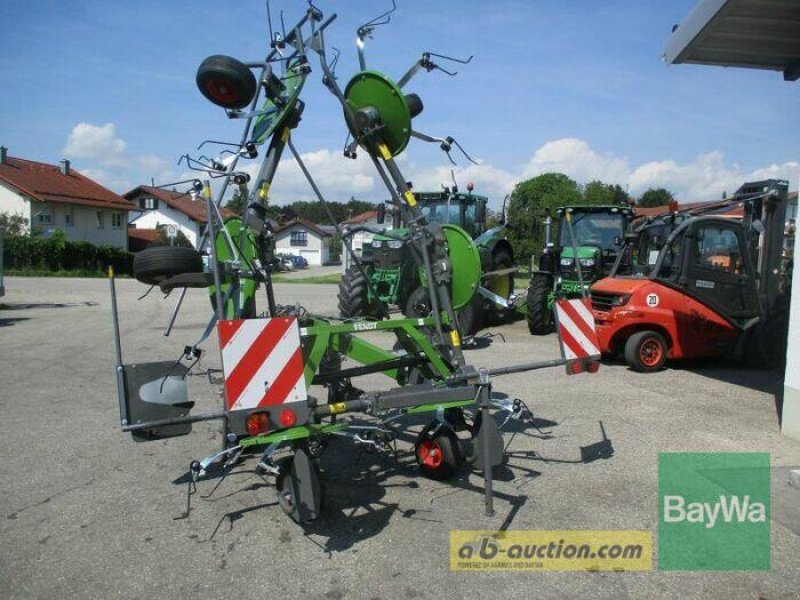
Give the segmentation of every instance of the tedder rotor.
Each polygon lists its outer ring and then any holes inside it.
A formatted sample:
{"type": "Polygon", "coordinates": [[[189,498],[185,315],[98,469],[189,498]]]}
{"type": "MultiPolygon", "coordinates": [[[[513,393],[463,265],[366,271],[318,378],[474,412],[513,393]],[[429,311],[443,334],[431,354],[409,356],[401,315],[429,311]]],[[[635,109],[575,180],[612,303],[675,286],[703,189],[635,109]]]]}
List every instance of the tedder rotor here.
{"type": "MultiPolygon", "coordinates": [[[[244,121],[242,138],[213,158],[184,156],[187,165],[205,178],[187,182],[205,201],[208,218],[207,236],[196,250],[156,248],[139,252],[134,263],[135,278],[164,292],[181,291],[167,329],[169,334],[187,288],[208,289],[215,310],[201,339],[182,348],[178,359],[123,364],[114,278],[111,283],[121,427],[139,442],[188,434],[195,421],[222,420],[222,449],[190,465],[191,481],[202,479],[213,464],[228,468],[255,451],[259,475],[273,477],[281,508],[299,523],[317,518],[321,511],[320,456],[333,437],[345,437],[378,450],[387,449],[406,416],[430,414],[431,420],[418,436],[413,449],[420,469],[427,476],[443,480],[465,464],[484,472],[486,512],[492,514],[492,467],[500,463],[505,449],[493,411],[505,411],[508,420],[528,421],[531,415],[521,400],[498,400],[491,395],[492,376],[563,365],[572,373],[596,370],[598,355],[592,348],[562,346],[561,359],[483,370],[466,363],[454,313],[461,302],[470,302],[481,277],[478,253],[456,265],[449,252],[453,246],[452,229],[428,221],[395,159],[414,137],[440,143],[447,152],[455,140],[416,133],[411,121],[424,107],[420,98],[403,90],[418,71],[436,69],[432,53],[425,53],[398,82],[365,66],[364,42],[379,21],[367,22],[358,32],[360,71],[341,89],[326,56],[325,32],[336,16],[326,17],[311,3],[305,14],[289,31],[271,33],[266,59],[248,62],[217,55],[204,60],[197,73],[197,84],[205,97],[225,110],[227,117],[244,121]],[[408,227],[407,243],[424,286],[425,308],[410,318],[382,320],[334,318],[313,314],[293,302],[278,304],[270,275],[276,264],[274,236],[264,212],[282,154],[288,149],[323,206],[324,197],[293,143],[292,131],[299,125],[305,106],[300,97],[315,55],[319,60],[323,83],[339,101],[352,141],[344,154],[366,152],[408,227]],[[218,337],[222,369],[208,372],[210,383],[221,384],[224,400],[220,410],[192,415],[186,379],[205,350],[200,347],[214,331],[218,337]],[[223,221],[219,208],[231,184],[248,200],[242,214],[223,221]],[[381,373],[394,383],[389,389],[363,390],[355,386],[360,377],[381,373]],[[238,164],[260,156],[262,161],[254,182],[238,164]],[[396,342],[390,350],[364,338],[376,333],[391,334],[396,342]],[[255,292],[263,287],[267,303],[259,309],[255,292]],[[210,179],[222,182],[213,199],[210,179]]],[[[586,307],[566,305],[564,314],[578,320],[586,307]]],[[[361,264],[357,256],[350,256],[357,269],[361,264]]]]}

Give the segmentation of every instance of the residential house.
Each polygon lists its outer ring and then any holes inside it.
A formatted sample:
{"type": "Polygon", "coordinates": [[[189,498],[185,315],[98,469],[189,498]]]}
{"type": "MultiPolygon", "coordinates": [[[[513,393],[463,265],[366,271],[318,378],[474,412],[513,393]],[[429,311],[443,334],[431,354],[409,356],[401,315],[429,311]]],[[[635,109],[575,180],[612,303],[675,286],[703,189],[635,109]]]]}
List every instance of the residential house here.
{"type": "Polygon", "coordinates": [[[62,160],[58,166],[9,156],[5,147],[0,147],[0,211],[21,216],[28,220],[30,230],[49,235],[58,230],[63,230],[68,241],[85,241],[97,245],[109,245],[127,250],[127,229],[128,213],[135,207],[124,198],[76,171],[71,165],[69,160],[62,160]]]}
{"type": "MultiPolygon", "coordinates": [[[[377,210],[371,210],[352,217],[342,222],[342,224],[351,228],[359,226],[364,226],[381,229],[384,226],[377,223],[377,210]]],[[[372,241],[374,234],[366,231],[359,231],[349,237],[352,250],[359,259],[362,255],[364,244],[372,241]]],[[[351,261],[350,255],[343,247],[342,254],[342,263],[343,271],[350,267],[351,261]]]]}
{"type": "MultiPolygon", "coordinates": [[[[126,193],[124,197],[134,204],[139,214],[133,218],[130,224],[132,228],[144,230],[160,229],[173,225],[182,233],[193,246],[197,247],[198,242],[205,232],[207,225],[206,202],[201,196],[196,196],[188,192],[183,192],[142,185],[126,193]]],[[[221,212],[224,219],[235,215],[232,211],[222,207],[221,212]]],[[[148,236],[139,236],[137,231],[133,236],[140,244],[140,239],[148,236]]]]}
{"type": "Polygon", "coordinates": [[[326,226],[317,225],[301,218],[296,218],[275,229],[276,253],[300,256],[305,257],[310,266],[321,266],[330,263],[330,252],[333,235],[330,231],[326,231],[326,226]]]}

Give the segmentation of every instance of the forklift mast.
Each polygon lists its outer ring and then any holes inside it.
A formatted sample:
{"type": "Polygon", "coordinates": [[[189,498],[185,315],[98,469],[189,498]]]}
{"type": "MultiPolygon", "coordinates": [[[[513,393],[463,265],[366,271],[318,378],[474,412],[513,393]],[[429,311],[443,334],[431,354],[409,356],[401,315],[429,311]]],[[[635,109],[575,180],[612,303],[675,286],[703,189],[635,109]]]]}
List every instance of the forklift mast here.
{"type": "Polygon", "coordinates": [[[788,198],[788,181],[784,180],[769,179],[761,181],[744,183],[734,195],[734,201],[754,198],[753,202],[744,202],[744,228],[751,232],[752,246],[750,250],[759,280],[759,295],[763,306],[770,307],[782,292],[785,275],[781,270],[786,209],[788,198]]]}

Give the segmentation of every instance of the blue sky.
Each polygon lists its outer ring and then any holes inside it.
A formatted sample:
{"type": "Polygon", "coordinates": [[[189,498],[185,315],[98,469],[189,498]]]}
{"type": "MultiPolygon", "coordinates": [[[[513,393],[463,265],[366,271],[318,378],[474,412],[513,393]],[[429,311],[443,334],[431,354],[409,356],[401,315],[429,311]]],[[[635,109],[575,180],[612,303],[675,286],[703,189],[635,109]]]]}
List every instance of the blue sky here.
{"type": "MultiPolygon", "coordinates": [[[[596,179],[625,186],[636,196],[650,187],[667,186],[682,200],[704,200],[734,189],[747,178],[771,176],[789,178],[795,190],[800,173],[796,120],[800,101],[798,83],[785,83],[779,73],[680,65],[667,68],[661,58],[673,24],[683,21],[697,0],[502,0],[490,2],[400,0],[390,25],[377,29],[367,46],[368,66],[399,78],[423,51],[474,58],[469,65],[453,65],[460,74],[420,73],[405,90],[421,95],[426,109],[415,121],[415,129],[437,136],[453,135],[481,163],[478,167],[459,159],[455,174],[462,187],[471,180],[498,205],[516,182],[549,170],[563,171],[581,183],[596,179]]],[[[163,183],[189,175],[176,159],[206,139],[238,140],[241,126],[201,96],[193,82],[197,66],[209,54],[229,54],[244,60],[262,59],[268,41],[264,0],[225,2],[8,0],[0,24],[0,63],[5,93],[0,96],[0,142],[14,156],[54,163],[66,156],[81,171],[120,193],[142,183],[163,183]]],[[[334,201],[355,197],[375,201],[387,197],[368,160],[349,161],[340,155],[346,132],[339,105],[323,86],[317,61],[304,91],[305,114],[293,137],[325,194],[334,201]]],[[[327,43],[343,51],[336,73],[342,85],[356,72],[355,28],[391,4],[379,0],[317,1],[321,11],[340,15],[327,34],[327,43]]],[[[434,188],[450,180],[450,163],[436,147],[412,141],[400,164],[417,189],[434,188]]],[[[295,166],[288,159],[277,175],[272,198],[277,204],[312,196],[295,166]]],[[[306,7],[302,0],[272,0],[273,14],[283,8],[287,24],[294,23],[306,7]]]]}

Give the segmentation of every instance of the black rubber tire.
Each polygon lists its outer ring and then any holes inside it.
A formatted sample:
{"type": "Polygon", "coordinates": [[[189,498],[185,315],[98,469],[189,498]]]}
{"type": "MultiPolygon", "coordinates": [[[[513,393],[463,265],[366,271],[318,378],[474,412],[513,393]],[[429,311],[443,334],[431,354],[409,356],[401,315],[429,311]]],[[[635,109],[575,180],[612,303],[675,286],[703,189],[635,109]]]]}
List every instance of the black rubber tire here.
{"type": "MultiPolygon", "coordinates": [[[[276,461],[276,466],[280,467],[281,473],[276,478],[275,482],[277,502],[282,511],[294,521],[300,523],[300,517],[298,507],[293,501],[291,490],[289,483],[289,476],[294,460],[294,456],[287,456],[276,461]]],[[[318,467],[314,466],[314,474],[319,479],[319,471],[318,467]]],[[[320,492],[322,497],[324,497],[323,489],[320,482],[320,492]]],[[[322,512],[324,503],[321,503],[320,512],[322,512]]]]}
{"type": "Polygon", "coordinates": [[[282,458],[276,462],[276,466],[282,471],[276,478],[275,484],[277,500],[278,504],[284,513],[297,522],[299,516],[297,507],[293,502],[291,491],[288,483],[289,479],[289,474],[292,467],[293,457],[290,456],[282,458]]]}
{"type": "Polygon", "coordinates": [[[223,55],[214,55],[205,59],[199,67],[196,76],[196,83],[201,93],[210,101],[216,105],[229,109],[241,109],[247,107],[253,99],[257,90],[257,83],[253,72],[243,63],[234,58],[223,55]]]}
{"type": "Polygon", "coordinates": [[[669,347],[664,337],[657,332],[649,330],[635,332],[625,342],[624,356],[627,363],[634,370],[645,373],[657,371],[664,367],[669,347]]]}
{"type": "Polygon", "coordinates": [[[429,478],[436,480],[448,479],[457,471],[461,463],[458,437],[449,429],[445,428],[432,438],[428,435],[426,429],[419,437],[415,445],[415,458],[422,474],[429,478]]]}
{"type": "Polygon", "coordinates": [[[373,317],[377,316],[377,312],[374,306],[371,306],[368,301],[367,281],[363,274],[356,268],[350,267],[345,273],[339,283],[338,288],[338,306],[341,317],[345,318],[362,317],[373,317]]]}
{"type": "MultiPolygon", "coordinates": [[[[459,333],[461,337],[472,335],[479,331],[481,326],[481,312],[482,304],[478,298],[475,298],[466,306],[456,312],[457,321],[459,333]]],[[[404,314],[407,318],[423,318],[431,315],[431,305],[429,298],[427,289],[423,287],[418,287],[410,294],[406,303],[404,314]]]]}
{"type": "Polygon", "coordinates": [[[545,335],[552,332],[554,323],[552,311],[548,306],[547,298],[552,289],[550,278],[544,275],[534,274],[532,278],[527,292],[526,309],[526,315],[529,331],[533,335],[545,335]]]}
{"type": "MultiPolygon", "coordinates": [[[[498,248],[492,256],[491,271],[502,270],[514,267],[511,254],[504,248],[498,248]]],[[[490,319],[493,324],[502,324],[508,322],[513,316],[515,310],[500,308],[495,303],[490,303],[490,309],[487,313],[490,319]]],[[[514,273],[510,273],[503,277],[507,279],[509,295],[514,293],[514,273]]]]}
{"type": "Polygon", "coordinates": [[[482,297],[475,297],[468,305],[457,311],[457,317],[460,335],[463,337],[474,335],[482,328],[484,313],[482,309],[483,307],[482,297]]]}
{"type": "Polygon", "coordinates": [[[417,287],[408,297],[405,308],[404,315],[408,318],[422,318],[430,316],[431,312],[431,305],[427,291],[427,289],[423,287],[417,287]]]}
{"type": "Polygon", "coordinates": [[[203,259],[199,252],[192,248],[173,246],[154,246],[140,251],[135,255],[133,263],[133,274],[138,281],[150,285],[156,285],[173,276],[186,273],[198,273],[203,271],[203,259]]]}

